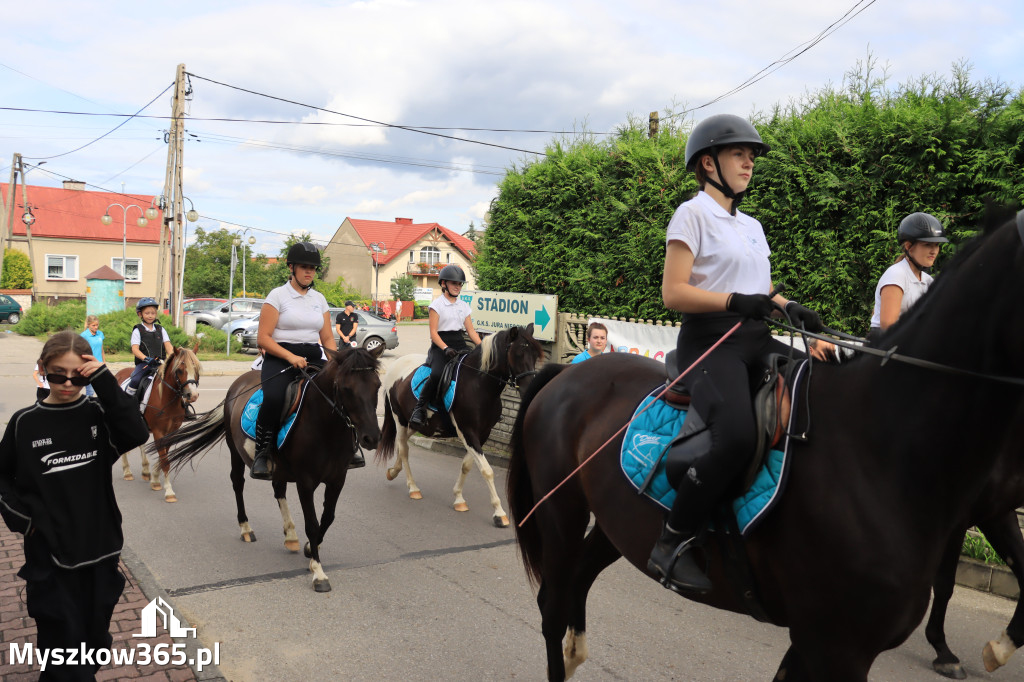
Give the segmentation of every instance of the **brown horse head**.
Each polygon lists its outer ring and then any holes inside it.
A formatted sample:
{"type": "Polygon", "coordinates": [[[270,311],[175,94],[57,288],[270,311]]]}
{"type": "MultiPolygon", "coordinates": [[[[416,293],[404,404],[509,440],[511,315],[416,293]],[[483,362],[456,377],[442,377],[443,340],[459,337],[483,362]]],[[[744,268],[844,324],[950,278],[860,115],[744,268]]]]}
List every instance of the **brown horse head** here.
{"type": "Polygon", "coordinates": [[[183,346],[175,348],[174,352],[168,357],[163,367],[161,375],[164,390],[169,389],[179,396],[183,406],[195,402],[199,396],[199,382],[201,369],[200,364],[193,350],[183,346]]]}
{"type": "Polygon", "coordinates": [[[522,392],[535,374],[536,365],[543,357],[543,349],[540,344],[533,336],[533,323],[523,327],[513,327],[504,332],[488,336],[482,341],[480,367],[481,371],[503,376],[508,384],[522,392]]]}
{"type": "Polygon", "coordinates": [[[321,388],[331,396],[356,432],[360,446],[369,450],[376,449],[380,438],[380,430],[376,415],[379,390],[381,386],[379,355],[363,349],[344,346],[336,351],[326,350],[330,361],[314,381],[327,382],[321,388]]]}

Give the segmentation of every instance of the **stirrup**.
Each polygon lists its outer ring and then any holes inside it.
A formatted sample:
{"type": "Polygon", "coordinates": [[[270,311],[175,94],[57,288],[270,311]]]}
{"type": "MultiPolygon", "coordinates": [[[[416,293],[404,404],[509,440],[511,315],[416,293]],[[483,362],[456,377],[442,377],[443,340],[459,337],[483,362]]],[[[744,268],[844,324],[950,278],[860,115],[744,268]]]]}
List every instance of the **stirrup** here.
{"type": "Polygon", "coordinates": [[[663,567],[656,562],[652,556],[648,562],[648,569],[657,575],[659,583],[664,587],[682,595],[703,594],[710,592],[713,587],[712,583],[698,565],[692,551],[697,539],[695,535],[679,543],[667,558],[667,566],[663,567]],[[684,569],[687,563],[692,564],[692,575],[684,578],[674,575],[677,565],[684,569]]]}
{"type": "Polygon", "coordinates": [[[361,450],[357,449],[353,456],[348,465],[348,469],[352,469],[361,468],[365,467],[366,463],[365,458],[361,450]]]}

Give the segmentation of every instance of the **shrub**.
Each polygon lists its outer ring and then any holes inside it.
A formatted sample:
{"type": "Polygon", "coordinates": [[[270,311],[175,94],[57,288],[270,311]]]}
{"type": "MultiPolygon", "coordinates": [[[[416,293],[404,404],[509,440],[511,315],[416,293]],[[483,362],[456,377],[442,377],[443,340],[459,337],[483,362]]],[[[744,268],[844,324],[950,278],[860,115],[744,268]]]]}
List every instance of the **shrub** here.
{"type": "Polygon", "coordinates": [[[22,335],[37,336],[54,333],[69,329],[76,331],[84,331],[84,322],[86,315],[86,305],[84,301],[75,300],[63,302],[55,306],[51,306],[45,303],[35,303],[25,313],[20,322],[14,327],[14,331],[22,335]]]}

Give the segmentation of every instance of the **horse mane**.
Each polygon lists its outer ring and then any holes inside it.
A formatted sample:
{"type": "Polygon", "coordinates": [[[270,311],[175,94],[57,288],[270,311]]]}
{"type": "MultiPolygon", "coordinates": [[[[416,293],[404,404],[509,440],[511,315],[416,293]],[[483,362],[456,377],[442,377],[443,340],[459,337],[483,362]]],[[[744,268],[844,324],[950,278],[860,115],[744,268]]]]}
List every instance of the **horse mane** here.
{"type": "Polygon", "coordinates": [[[498,353],[496,351],[495,346],[497,337],[505,331],[496,334],[488,335],[483,338],[480,347],[481,352],[480,369],[485,372],[493,369],[497,362],[498,353]]]}
{"type": "Polygon", "coordinates": [[[179,365],[184,365],[186,373],[190,374],[192,369],[194,369],[196,378],[200,375],[200,364],[196,355],[188,348],[183,346],[175,348],[173,355],[172,354],[173,361],[165,364],[164,374],[173,373],[179,365]]]}

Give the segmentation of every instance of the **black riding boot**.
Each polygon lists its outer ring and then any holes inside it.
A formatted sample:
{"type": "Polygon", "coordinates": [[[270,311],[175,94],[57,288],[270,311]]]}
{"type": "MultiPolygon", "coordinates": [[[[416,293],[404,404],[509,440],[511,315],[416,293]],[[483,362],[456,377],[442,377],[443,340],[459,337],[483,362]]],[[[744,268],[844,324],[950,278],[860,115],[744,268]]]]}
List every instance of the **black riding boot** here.
{"type": "Polygon", "coordinates": [[[350,462],[349,461],[348,469],[352,469],[365,467],[365,458],[360,448],[357,447],[350,462]]]}
{"type": "Polygon", "coordinates": [[[648,562],[648,570],[658,576],[661,583],[667,588],[680,593],[707,594],[712,588],[712,584],[696,562],[692,549],[696,539],[696,533],[676,531],[666,522],[661,535],[654,547],[648,562]]]}
{"type": "Polygon", "coordinates": [[[414,427],[421,427],[425,425],[427,421],[426,412],[429,400],[436,394],[439,379],[435,379],[433,374],[426,381],[410,419],[410,425],[414,427]]]}
{"type": "Polygon", "coordinates": [[[256,451],[250,471],[250,477],[259,480],[271,480],[272,477],[269,468],[269,459],[273,450],[273,439],[266,429],[257,423],[255,428],[256,432],[256,451]]]}

